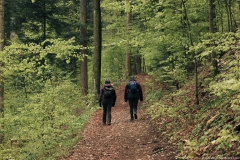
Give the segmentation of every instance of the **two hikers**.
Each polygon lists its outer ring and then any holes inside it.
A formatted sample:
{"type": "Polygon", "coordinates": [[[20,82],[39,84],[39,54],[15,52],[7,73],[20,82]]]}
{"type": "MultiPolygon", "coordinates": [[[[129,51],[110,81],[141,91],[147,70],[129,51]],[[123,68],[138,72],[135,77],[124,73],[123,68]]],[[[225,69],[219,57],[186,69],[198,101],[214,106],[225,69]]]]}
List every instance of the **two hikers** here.
{"type": "MultiPolygon", "coordinates": [[[[110,80],[108,79],[106,79],[104,84],[100,91],[99,101],[99,105],[100,107],[103,106],[103,114],[102,121],[105,126],[106,122],[107,122],[108,125],[111,125],[111,117],[112,119],[111,112],[111,108],[115,105],[116,99],[117,98],[116,93],[114,87],[110,84],[110,80]]],[[[131,76],[130,79],[129,83],[127,83],[124,93],[124,101],[126,102],[128,101],[130,109],[130,121],[134,121],[133,120],[138,118],[137,113],[138,100],[143,101],[143,95],[141,85],[135,80],[134,76],[131,76]]]]}

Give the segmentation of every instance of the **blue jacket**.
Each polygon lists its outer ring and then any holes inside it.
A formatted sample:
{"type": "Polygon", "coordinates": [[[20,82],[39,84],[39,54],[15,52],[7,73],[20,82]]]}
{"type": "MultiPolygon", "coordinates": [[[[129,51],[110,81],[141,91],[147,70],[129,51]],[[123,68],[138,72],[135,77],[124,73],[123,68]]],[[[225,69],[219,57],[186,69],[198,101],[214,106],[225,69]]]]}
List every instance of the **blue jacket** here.
{"type": "Polygon", "coordinates": [[[127,99],[132,99],[133,98],[140,99],[140,101],[143,101],[143,94],[141,86],[138,82],[136,82],[137,92],[138,93],[133,93],[129,92],[129,83],[126,85],[124,95],[124,101],[127,102],[127,99]]]}

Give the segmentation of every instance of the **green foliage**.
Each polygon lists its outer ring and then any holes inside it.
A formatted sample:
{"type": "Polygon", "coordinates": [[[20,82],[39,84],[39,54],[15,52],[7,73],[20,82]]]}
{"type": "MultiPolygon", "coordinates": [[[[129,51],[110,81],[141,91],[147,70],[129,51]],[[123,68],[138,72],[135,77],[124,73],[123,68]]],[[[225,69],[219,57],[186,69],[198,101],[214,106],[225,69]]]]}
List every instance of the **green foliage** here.
{"type": "MultiPolygon", "coordinates": [[[[237,87],[238,81],[234,81],[231,85],[224,84],[220,81],[226,81],[228,76],[232,75],[233,70],[227,66],[232,64],[224,62],[222,67],[223,71],[228,67],[227,74],[223,72],[215,78],[206,80],[211,82],[207,90],[219,97],[211,96],[208,100],[202,101],[201,106],[192,108],[187,101],[187,96],[188,98],[190,93],[181,89],[177,92],[171,95],[165,95],[163,96],[149,107],[148,111],[152,118],[161,122],[161,129],[165,128],[166,135],[171,136],[172,143],[183,141],[185,143],[178,143],[181,151],[178,157],[185,158],[195,158],[199,156],[204,157],[212,156],[219,157],[233,156],[235,153],[238,147],[239,138],[238,133],[233,130],[233,125],[228,123],[234,114],[234,121],[238,123],[239,121],[239,91],[237,87]],[[210,119],[214,117],[217,113],[221,113],[219,115],[210,122],[210,119]],[[207,121],[209,121],[209,128],[207,128],[207,121]],[[187,134],[185,130],[189,130],[187,134]],[[172,98],[173,96],[177,98],[172,98]]],[[[239,54],[234,54],[235,58],[239,54]]],[[[231,61],[238,60],[236,59],[231,59],[231,61]]]]}
{"type": "Polygon", "coordinates": [[[236,133],[234,134],[235,133],[230,133],[229,128],[225,128],[221,130],[220,131],[218,135],[219,137],[215,140],[214,140],[210,143],[214,144],[218,144],[217,148],[220,149],[224,149],[233,147],[232,146],[231,142],[232,143],[233,142],[237,142],[239,141],[239,137],[236,133]]]}
{"type": "Polygon", "coordinates": [[[146,98],[145,99],[146,103],[154,103],[159,100],[160,100],[163,95],[162,87],[161,89],[155,82],[150,79],[147,79],[145,83],[145,86],[147,86],[145,89],[146,98]]]}
{"type": "Polygon", "coordinates": [[[68,39],[79,34],[78,28],[79,26],[79,7],[73,1],[57,0],[50,0],[46,1],[38,0],[20,0],[16,1],[6,0],[6,13],[5,24],[7,39],[14,40],[19,40],[24,43],[31,43],[33,42],[38,44],[45,40],[49,38],[61,38],[68,39]]]}
{"type": "Polygon", "coordinates": [[[153,98],[146,98],[146,103],[150,102],[152,104],[147,110],[153,119],[156,119],[161,118],[162,124],[166,125],[167,126],[162,126],[162,128],[167,127],[169,130],[168,126],[169,127],[167,123],[170,122],[172,123],[171,126],[176,129],[180,127],[180,123],[182,125],[184,125],[184,122],[189,118],[187,117],[190,116],[185,114],[189,112],[189,108],[186,107],[187,101],[186,99],[185,104],[183,102],[181,105],[177,103],[175,103],[170,99],[174,99],[175,95],[177,97],[185,96],[186,93],[185,93],[180,90],[175,94],[168,94],[170,95],[163,94],[162,96],[158,96],[162,94],[162,90],[156,90],[149,94],[153,98]],[[186,113],[183,115],[179,114],[181,113],[186,113]]]}
{"type": "Polygon", "coordinates": [[[211,82],[209,88],[210,92],[214,94],[219,96],[226,95],[232,95],[239,92],[240,87],[239,78],[239,74],[240,58],[239,54],[234,54],[232,55],[230,54],[227,59],[222,59],[221,64],[225,66],[227,65],[228,67],[222,69],[222,72],[225,74],[219,74],[216,78],[216,80],[211,82]],[[217,80],[217,84],[216,82],[217,80]]]}
{"type": "MultiPolygon", "coordinates": [[[[185,1],[167,0],[163,1],[147,0],[134,0],[128,5],[127,1],[111,0],[101,0],[103,33],[102,64],[102,79],[110,78],[112,82],[122,80],[125,72],[125,64],[126,44],[129,44],[133,67],[135,63],[134,57],[140,54],[142,59],[142,68],[156,79],[164,83],[167,87],[156,86],[156,83],[148,82],[146,104],[150,106],[148,111],[156,119],[162,120],[163,128],[167,129],[172,141],[176,140],[183,149],[182,155],[188,157],[197,156],[195,152],[201,152],[207,155],[208,145],[212,147],[222,145],[219,149],[225,148],[235,142],[228,139],[234,139],[235,134],[230,131],[232,127],[226,127],[226,116],[224,112],[230,111],[235,113],[234,121],[238,123],[240,118],[239,105],[239,65],[240,60],[239,53],[239,44],[240,32],[228,32],[236,30],[239,19],[238,1],[232,1],[228,5],[232,11],[230,20],[225,1],[216,1],[216,17],[215,21],[217,32],[213,34],[209,34],[208,6],[207,1],[201,1],[191,0],[185,1]],[[214,78],[209,74],[200,75],[202,86],[190,86],[192,82],[185,84],[193,72],[196,58],[198,67],[211,71],[210,56],[214,51],[217,55],[217,59],[221,73],[214,78]],[[197,107],[192,102],[196,93],[191,88],[200,87],[207,95],[201,99],[202,107],[197,107]],[[211,123],[209,131],[203,132],[206,122],[218,112],[220,117],[211,123]],[[132,19],[128,33],[126,33],[126,12],[131,9],[132,19]],[[220,59],[228,52],[230,58],[226,60],[220,59]],[[173,89],[173,85],[177,86],[179,90],[173,89]],[[230,105],[222,105],[230,102],[230,105]]],[[[6,116],[0,121],[10,125],[5,125],[6,141],[1,154],[8,159],[13,158],[19,155],[24,159],[43,159],[51,154],[55,156],[60,149],[64,153],[65,144],[73,144],[69,142],[61,142],[60,138],[66,140],[82,122],[84,113],[90,111],[80,107],[80,118],[76,118],[75,110],[78,114],[78,106],[76,102],[79,102],[80,106],[93,105],[92,97],[83,97],[90,100],[76,99],[75,95],[79,96],[76,83],[79,79],[77,66],[81,59],[79,42],[79,15],[79,7],[76,1],[54,0],[43,1],[39,0],[34,1],[24,0],[13,1],[7,0],[6,5],[5,31],[8,45],[0,55],[0,59],[6,65],[0,70],[3,72],[6,98],[5,104],[6,116]],[[74,40],[69,38],[74,36],[78,37],[74,40]],[[29,131],[30,139],[25,135],[29,131]],[[17,147],[10,146],[17,142],[17,147]],[[24,45],[20,42],[30,42],[24,45]],[[54,137],[53,141],[49,137],[54,137]],[[33,148],[32,152],[28,148],[33,148]]],[[[88,40],[92,42],[91,31],[92,13],[88,11],[88,40]]],[[[88,75],[92,77],[92,68],[93,58],[89,52],[88,75]]],[[[92,83],[89,79],[89,89],[92,83]]],[[[92,48],[89,44],[90,53],[92,48]]]]}
{"type": "Polygon", "coordinates": [[[4,135],[4,144],[0,154],[3,159],[54,159],[63,154],[68,154],[69,149],[80,137],[76,136],[78,132],[82,129],[89,118],[92,111],[94,111],[95,100],[93,95],[90,94],[86,97],[81,96],[79,88],[75,82],[75,77],[72,73],[71,63],[73,58],[76,60],[82,60],[78,52],[80,47],[75,44],[75,39],[63,40],[58,39],[52,40],[43,41],[42,45],[38,45],[33,43],[29,44],[15,44],[5,47],[3,52],[0,54],[2,62],[4,62],[4,67],[0,69],[3,73],[5,89],[4,104],[4,118],[0,119],[4,127],[1,131],[4,135]]]}
{"type": "Polygon", "coordinates": [[[68,81],[59,82],[57,86],[50,81],[47,81],[43,90],[42,93],[34,94],[30,94],[27,98],[23,98],[25,102],[17,101],[23,92],[20,90],[17,92],[6,94],[5,108],[5,116],[3,120],[6,125],[4,129],[6,148],[0,151],[1,158],[24,159],[44,159],[53,158],[67,153],[68,149],[80,138],[75,136],[76,139],[72,139],[84,126],[94,108],[89,106],[94,106],[94,102],[90,95],[87,97],[81,98],[80,92],[77,88],[76,84],[68,81]],[[87,101],[83,100],[86,98],[90,99],[87,101]],[[19,95],[15,94],[19,92],[19,95]]]}
{"type": "Polygon", "coordinates": [[[162,90],[160,89],[155,92],[147,95],[146,97],[146,101],[154,102],[155,101],[160,99],[162,95],[162,90]]]}
{"type": "Polygon", "coordinates": [[[59,40],[47,40],[42,43],[49,44],[43,49],[42,45],[33,44],[35,43],[29,44],[14,44],[10,46],[5,47],[4,50],[0,56],[4,65],[3,71],[3,75],[7,84],[17,87],[24,88],[26,92],[33,92],[40,91],[43,86],[47,80],[56,81],[70,74],[73,70],[69,64],[73,58],[78,59],[78,55],[77,51],[80,47],[73,44],[75,43],[74,39],[71,39],[67,41],[59,40]]]}
{"type": "Polygon", "coordinates": [[[107,78],[110,78],[113,82],[123,78],[124,72],[124,68],[123,63],[124,59],[124,55],[122,51],[121,47],[115,46],[109,46],[105,48],[104,47],[102,58],[104,59],[104,63],[102,65],[102,78],[104,78],[103,81],[107,78]]]}
{"type": "MultiPolygon", "coordinates": [[[[195,55],[202,62],[200,71],[201,86],[206,94],[202,99],[198,106],[191,103],[195,93],[192,88],[192,81],[187,82],[187,77],[182,79],[186,82],[183,88],[169,92],[162,90],[163,94],[156,99],[153,95],[160,93],[154,89],[149,93],[153,98],[146,99],[149,103],[148,113],[152,116],[152,118],[160,122],[161,128],[167,136],[169,136],[172,143],[177,143],[181,151],[178,157],[185,158],[191,158],[212,156],[222,158],[228,156],[230,157],[236,155],[236,152],[239,148],[239,137],[238,133],[234,131],[234,124],[238,124],[240,119],[239,104],[240,106],[239,97],[239,56],[238,52],[239,48],[238,43],[239,38],[238,33],[233,33],[223,34],[217,33],[212,36],[211,41],[206,38],[205,40],[189,48],[188,54],[195,55]],[[218,54],[219,73],[217,76],[213,77],[210,72],[209,65],[209,56],[213,51],[218,54]],[[208,44],[214,44],[211,46],[208,44]]],[[[170,82],[171,85],[174,80],[181,80],[176,78],[186,74],[180,70],[175,74],[174,70],[178,68],[171,68],[169,65],[163,68],[168,71],[161,75],[156,72],[153,75],[162,82],[170,82]]],[[[158,73],[164,73],[162,66],[162,71],[158,73]]],[[[151,85],[150,83],[146,85],[151,85]]]]}

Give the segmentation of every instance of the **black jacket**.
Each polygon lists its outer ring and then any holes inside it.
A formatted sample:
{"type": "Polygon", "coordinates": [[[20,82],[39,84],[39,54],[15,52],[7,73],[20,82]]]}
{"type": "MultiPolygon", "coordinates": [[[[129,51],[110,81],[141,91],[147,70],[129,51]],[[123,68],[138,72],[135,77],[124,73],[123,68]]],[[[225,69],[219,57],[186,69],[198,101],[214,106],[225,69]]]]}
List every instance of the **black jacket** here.
{"type": "Polygon", "coordinates": [[[124,101],[127,102],[127,99],[132,99],[133,98],[140,99],[140,101],[143,101],[143,94],[141,86],[138,82],[136,82],[137,92],[138,93],[133,93],[129,92],[129,83],[126,85],[124,95],[124,101]]]}
{"type": "Polygon", "coordinates": [[[108,101],[110,104],[112,102],[113,103],[112,106],[114,106],[116,101],[117,95],[116,97],[116,92],[114,88],[111,84],[106,84],[101,88],[99,98],[99,104],[101,107],[101,103],[104,101],[108,101]],[[107,99],[105,99],[103,95],[104,93],[104,87],[110,87],[108,88],[112,87],[113,89],[113,93],[112,91],[113,95],[111,98],[107,99]]]}

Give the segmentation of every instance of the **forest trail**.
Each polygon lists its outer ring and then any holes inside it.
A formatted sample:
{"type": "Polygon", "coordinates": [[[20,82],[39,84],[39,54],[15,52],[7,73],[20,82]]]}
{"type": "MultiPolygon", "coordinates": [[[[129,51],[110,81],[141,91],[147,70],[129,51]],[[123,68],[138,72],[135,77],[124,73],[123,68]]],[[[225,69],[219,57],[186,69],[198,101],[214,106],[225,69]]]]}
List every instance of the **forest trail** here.
{"type": "MultiPolygon", "coordinates": [[[[115,107],[112,108],[112,124],[108,126],[109,125],[102,125],[102,110],[98,110],[98,111],[94,113],[90,121],[86,126],[83,132],[83,138],[77,143],[73,149],[72,153],[69,157],[61,159],[72,160],[170,160],[175,159],[175,154],[174,149],[171,144],[169,144],[167,140],[155,126],[151,123],[150,118],[146,113],[140,102],[138,109],[138,119],[130,123],[130,119],[129,108],[128,103],[124,102],[124,98],[123,97],[126,83],[120,86],[116,87],[117,100],[115,107]]],[[[142,74],[136,76],[136,80],[140,83],[144,91],[145,85],[144,87],[145,79],[149,76],[142,74]]],[[[144,99],[146,96],[144,94],[144,99]]]]}

